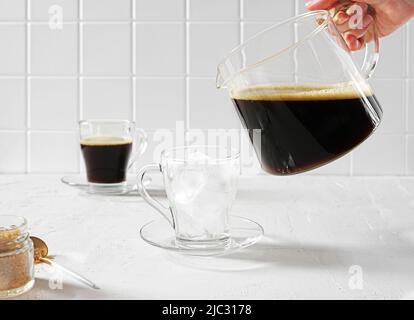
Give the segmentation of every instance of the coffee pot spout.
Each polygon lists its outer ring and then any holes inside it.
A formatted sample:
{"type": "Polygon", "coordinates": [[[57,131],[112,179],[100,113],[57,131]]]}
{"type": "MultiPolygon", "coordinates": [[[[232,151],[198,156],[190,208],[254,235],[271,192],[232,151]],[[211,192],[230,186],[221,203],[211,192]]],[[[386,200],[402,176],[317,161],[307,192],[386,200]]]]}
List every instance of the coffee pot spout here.
{"type": "Polygon", "coordinates": [[[216,87],[217,89],[221,89],[225,88],[224,78],[223,77],[221,73],[219,68],[217,69],[216,82],[216,87]]]}

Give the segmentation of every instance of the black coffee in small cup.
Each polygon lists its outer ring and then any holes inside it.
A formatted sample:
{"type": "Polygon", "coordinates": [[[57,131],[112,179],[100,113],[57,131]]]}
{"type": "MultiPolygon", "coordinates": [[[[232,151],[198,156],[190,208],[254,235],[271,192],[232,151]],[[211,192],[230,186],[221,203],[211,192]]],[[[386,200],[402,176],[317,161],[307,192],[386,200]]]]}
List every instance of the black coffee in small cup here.
{"type": "Polygon", "coordinates": [[[82,139],[80,143],[82,152],[85,162],[88,181],[92,183],[109,184],[121,183],[126,181],[127,168],[132,148],[132,139],[123,137],[96,136],[82,139]]]}

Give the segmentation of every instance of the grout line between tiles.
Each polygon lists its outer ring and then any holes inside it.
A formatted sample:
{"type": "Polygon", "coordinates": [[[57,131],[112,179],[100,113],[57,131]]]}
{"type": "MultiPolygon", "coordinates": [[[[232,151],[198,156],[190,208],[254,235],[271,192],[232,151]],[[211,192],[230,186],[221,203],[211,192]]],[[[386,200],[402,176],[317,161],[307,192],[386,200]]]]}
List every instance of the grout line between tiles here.
{"type": "Polygon", "coordinates": [[[244,0],[239,0],[239,18],[242,23],[242,20],[244,20],[244,0]]]}
{"type": "Polygon", "coordinates": [[[400,175],[405,175],[406,171],[407,163],[406,164],[407,146],[406,144],[407,140],[406,135],[398,135],[401,140],[402,144],[402,147],[400,151],[400,155],[402,155],[402,166],[400,169],[398,174],[396,175],[402,176],[400,175]]]}
{"type": "Polygon", "coordinates": [[[408,110],[409,110],[409,80],[405,78],[404,85],[404,103],[405,109],[404,107],[405,115],[405,132],[404,136],[405,142],[405,154],[404,161],[405,159],[404,170],[405,168],[404,173],[406,175],[410,174],[407,172],[409,171],[408,166],[409,161],[408,157],[409,141],[409,119],[408,115],[410,114],[408,110]]]}
{"type": "Polygon", "coordinates": [[[37,129],[28,130],[31,132],[29,133],[46,134],[73,134],[77,132],[77,130],[47,130],[37,129]]]}
{"type": "Polygon", "coordinates": [[[409,176],[409,170],[408,166],[409,160],[409,137],[408,135],[410,127],[409,114],[409,94],[410,86],[409,88],[410,81],[408,80],[410,75],[411,69],[412,67],[410,63],[410,25],[407,23],[405,26],[405,37],[404,41],[405,49],[405,58],[406,66],[404,86],[404,111],[405,123],[404,148],[405,146],[404,153],[404,174],[409,176]]]}
{"type": "Polygon", "coordinates": [[[26,20],[30,18],[31,6],[31,0],[26,0],[26,15],[27,19],[25,20],[26,38],[25,40],[26,52],[25,80],[26,86],[26,144],[25,156],[26,166],[26,173],[31,173],[31,137],[30,133],[31,121],[31,102],[30,104],[31,96],[31,85],[29,76],[31,69],[30,61],[31,57],[31,40],[30,23],[26,20]]]}
{"type": "Polygon", "coordinates": [[[185,35],[184,39],[185,44],[185,48],[184,53],[185,57],[185,110],[184,139],[184,143],[187,144],[187,140],[186,135],[191,125],[190,120],[190,112],[191,114],[190,105],[190,76],[189,78],[190,70],[190,58],[189,60],[190,52],[190,25],[188,21],[190,17],[190,0],[185,0],[184,4],[185,8],[185,35]]]}
{"type": "MultiPolygon", "coordinates": [[[[22,73],[20,74],[0,74],[0,79],[23,79],[28,76],[35,78],[48,78],[52,79],[56,78],[75,79],[80,76],[86,79],[127,79],[133,76],[139,79],[176,79],[181,78],[186,76],[186,73],[174,75],[148,75],[126,74],[112,74],[114,75],[106,74],[107,75],[77,73],[75,74],[50,74],[22,73]]],[[[376,77],[372,79],[375,81],[393,81],[410,80],[414,80],[414,77],[386,78],[388,77],[376,77]]],[[[206,75],[188,74],[189,78],[202,79],[209,79],[216,77],[213,75],[206,75]]],[[[244,33],[242,30],[242,34],[244,33]]]]}
{"type": "MultiPolygon", "coordinates": [[[[74,19],[69,20],[64,20],[62,24],[76,24],[80,23],[91,24],[128,24],[132,22],[139,24],[144,24],[148,25],[155,24],[181,24],[184,22],[181,20],[170,20],[166,19],[160,20],[143,20],[135,19],[113,20],[106,19],[104,20],[96,20],[74,19]]],[[[223,20],[198,20],[186,19],[189,23],[198,24],[233,24],[237,23],[244,22],[251,24],[274,24],[283,20],[259,20],[245,19],[223,20]]],[[[10,20],[6,21],[4,20],[0,21],[0,25],[19,24],[25,24],[27,21],[35,25],[40,25],[49,24],[49,20],[26,19],[28,20],[10,20]]]]}
{"type": "Polygon", "coordinates": [[[25,156],[26,166],[26,172],[29,173],[31,168],[30,162],[31,162],[30,152],[31,150],[31,142],[29,130],[30,124],[30,116],[31,118],[30,109],[30,82],[28,78],[27,77],[25,81],[26,85],[26,128],[25,132],[26,140],[26,147],[25,152],[26,152],[25,156]]]}
{"type": "MultiPolygon", "coordinates": [[[[131,113],[133,121],[137,124],[138,123],[137,106],[137,88],[136,77],[134,77],[136,74],[136,51],[137,47],[136,42],[136,27],[137,27],[135,22],[131,22],[131,79],[131,87],[132,85],[131,92],[132,95],[131,100],[131,105],[132,111],[131,113]]],[[[136,0],[131,0],[131,7],[132,11],[131,16],[133,20],[135,20],[136,12],[136,0]]]]}
{"type": "MultiPolygon", "coordinates": [[[[131,90],[132,98],[131,96],[132,119],[137,126],[138,119],[137,110],[137,85],[136,78],[134,77],[137,71],[136,60],[137,53],[136,32],[136,23],[132,21],[131,26],[131,76],[132,74],[131,81],[131,86],[132,86],[131,90]]],[[[132,11],[131,16],[133,20],[135,20],[136,10],[136,0],[131,0],[131,5],[132,11]]]]}
{"type": "MultiPolygon", "coordinates": [[[[30,73],[32,74],[26,74],[4,75],[6,74],[0,75],[0,79],[24,79],[28,76],[34,79],[39,79],[43,78],[50,79],[76,79],[79,77],[86,79],[111,80],[112,79],[128,79],[132,77],[139,79],[162,79],[167,80],[184,78],[186,75],[185,73],[181,74],[173,75],[136,75],[132,74],[114,75],[88,75],[79,73],[70,75],[66,74],[54,74],[56,75],[48,74],[50,75],[42,74],[44,75],[30,73]]],[[[198,79],[215,79],[215,75],[188,75],[189,78],[198,79]]],[[[385,80],[383,79],[376,79],[379,80],[385,80]]]]}
{"type": "Polygon", "coordinates": [[[26,3],[26,13],[25,11],[26,19],[22,22],[27,23],[30,19],[31,21],[31,1],[33,0],[27,0],[26,3]]]}
{"type": "Polygon", "coordinates": [[[243,12],[243,8],[242,1],[244,0],[239,0],[239,10],[238,12],[240,21],[239,24],[239,44],[241,44],[244,40],[244,30],[243,25],[244,27],[244,21],[243,23],[242,19],[244,13],[243,12]]]}
{"type": "MultiPolygon", "coordinates": [[[[173,76],[147,76],[125,75],[102,76],[96,75],[83,75],[79,74],[75,75],[39,75],[28,74],[24,75],[15,75],[5,76],[0,75],[0,79],[24,79],[29,76],[32,79],[72,79],[72,80],[76,79],[81,78],[89,80],[124,80],[128,79],[133,78],[144,80],[146,79],[155,80],[159,79],[164,80],[172,80],[183,79],[185,76],[185,74],[173,76]]],[[[189,78],[196,79],[215,79],[215,76],[189,76],[189,78]]]]}
{"type": "Polygon", "coordinates": [[[6,134],[8,133],[12,134],[10,133],[17,133],[26,134],[27,130],[24,128],[22,129],[0,129],[0,133],[6,133],[6,134]]]}
{"type": "Polygon", "coordinates": [[[408,79],[404,79],[403,82],[403,92],[404,98],[403,96],[404,112],[404,129],[405,134],[409,133],[410,122],[408,117],[410,113],[409,110],[409,84],[410,80],[408,79]]]}
{"type": "Polygon", "coordinates": [[[410,86],[409,88],[410,80],[409,82],[410,76],[409,78],[410,74],[412,66],[411,67],[409,56],[410,58],[410,28],[408,23],[406,26],[405,49],[406,59],[406,68],[405,89],[405,104],[404,108],[405,112],[405,131],[408,132],[410,131],[410,127],[408,115],[410,114],[409,111],[409,94],[410,86]]]}
{"type": "Polygon", "coordinates": [[[404,135],[404,150],[405,154],[404,159],[404,175],[408,175],[408,139],[408,135],[404,135]]]}
{"type": "Polygon", "coordinates": [[[187,76],[185,76],[185,129],[186,131],[190,129],[191,122],[190,121],[191,110],[190,109],[190,78],[187,76]]]}
{"type": "MultiPolygon", "coordinates": [[[[406,109],[406,118],[407,116],[406,123],[406,133],[412,133],[412,128],[410,128],[410,125],[409,116],[414,113],[414,111],[410,112],[409,113],[410,108],[410,98],[412,94],[413,98],[414,98],[414,94],[412,91],[410,95],[411,85],[414,84],[414,79],[405,79],[405,85],[406,83],[405,89],[406,109]]],[[[411,106],[411,108],[414,108],[414,104],[413,106],[411,106]]]]}
{"type": "Polygon", "coordinates": [[[136,0],[131,0],[131,18],[134,22],[136,19],[136,0]]]}
{"type": "Polygon", "coordinates": [[[84,72],[83,59],[83,43],[84,39],[83,32],[83,24],[81,23],[79,23],[78,28],[78,33],[79,31],[78,38],[78,74],[75,76],[78,77],[82,76],[84,72]]]}
{"type": "MultiPolygon", "coordinates": [[[[77,77],[79,94],[78,99],[79,111],[78,109],[79,115],[79,120],[83,119],[84,115],[83,104],[83,79],[82,75],[84,71],[83,60],[83,24],[79,22],[78,27],[78,74],[75,76],[77,77]]],[[[82,0],[79,0],[79,8],[78,6],[79,11],[78,13],[80,17],[82,14],[82,0]]]]}
{"type": "MultiPolygon", "coordinates": [[[[83,73],[83,26],[82,22],[80,22],[83,18],[83,0],[78,0],[78,12],[79,22],[77,23],[78,29],[78,73],[77,77],[78,89],[78,111],[79,121],[84,118],[83,101],[83,79],[80,77],[83,73]]],[[[82,166],[82,161],[81,152],[79,148],[76,153],[78,158],[78,174],[81,170],[82,166]]]]}
{"type": "MultiPolygon", "coordinates": [[[[130,53],[131,69],[130,79],[131,91],[131,115],[132,119],[136,124],[137,122],[137,111],[136,98],[137,94],[136,89],[136,79],[134,76],[136,72],[136,33],[135,35],[136,24],[132,22],[131,25],[131,49],[130,53]]],[[[132,0],[132,7],[135,8],[135,0],[132,0]]]]}
{"type": "Polygon", "coordinates": [[[131,75],[136,76],[137,70],[137,64],[136,57],[137,53],[136,34],[136,30],[137,26],[136,23],[132,23],[131,25],[132,29],[131,36],[131,45],[132,43],[131,52],[131,66],[132,70],[131,71],[131,75]]]}
{"type": "Polygon", "coordinates": [[[405,70],[405,78],[409,78],[410,71],[410,62],[409,58],[410,50],[409,46],[410,44],[410,39],[409,34],[410,32],[409,23],[406,23],[405,27],[404,25],[404,33],[405,37],[404,41],[405,61],[406,65],[405,70]]]}
{"type": "Polygon", "coordinates": [[[131,83],[132,89],[131,87],[132,99],[131,103],[132,107],[132,119],[138,126],[138,121],[137,102],[137,87],[136,78],[131,78],[131,83]]]}
{"type": "MultiPolygon", "coordinates": [[[[79,121],[83,119],[84,118],[83,103],[83,81],[79,76],[78,81],[78,92],[79,116],[79,121]]],[[[82,165],[82,159],[80,155],[80,148],[79,150],[78,148],[77,153],[78,158],[79,172],[82,165]]],[[[79,132],[78,133],[79,135],[79,132]]]]}
{"type": "Polygon", "coordinates": [[[84,20],[83,7],[83,1],[85,0],[78,0],[78,17],[79,15],[78,19],[74,19],[78,21],[76,22],[82,22],[84,20]]]}
{"type": "MultiPolygon", "coordinates": [[[[131,62],[131,75],[135,75],[136,73],[136,30],[137,26],[135,22],[134,21],[136,9],[136,0],[131,0],[131,7],[132,13],[131,11],[131,16],[133,20],[131,22],[131,58],[130,56],[131,62]]],[[[134,107],[135,109],[135,104],[134,107]]]]}
{"type": "Polygon", "coordinates": [[[79,76],[77,83],[78,81],[78,104],[79,110],[78,108],[79,115],[78,121],[79,119],[79,121],[83,119],[84,119],[84,115],[83,100],[83,79],[80,77],[79,76]]]}
{"type": "MultiPolygon", "coordinates": [[[[133,19],[117,20],[90,20],[79,19],[75,20],[64,20],[62,24],[75,24],[82,23],[94,25],[99,24],[128,24],[133,22],[137,24],[147,25],[172,24],[181,24],[184,22],[181,20],[153,20],[149,21],[133,19]]],[[[186,19],[189,23],[198,24],[233,24],[241,22],[239,19],[229,20],[196,20],[186,19]]],[[[0,21],[0,25],[17,24],[24,24],[25,20],[12,20],[8,21],[0,21]]],[[[27,20],[31,23],[35,25],[44,25],[50,23],[45,20],[27,20]]],[[[276,22],[267,20],[266,21],[260,20],[247,20],[244,22],[261,24],[265,22],[272,23],[276,22]]]]}

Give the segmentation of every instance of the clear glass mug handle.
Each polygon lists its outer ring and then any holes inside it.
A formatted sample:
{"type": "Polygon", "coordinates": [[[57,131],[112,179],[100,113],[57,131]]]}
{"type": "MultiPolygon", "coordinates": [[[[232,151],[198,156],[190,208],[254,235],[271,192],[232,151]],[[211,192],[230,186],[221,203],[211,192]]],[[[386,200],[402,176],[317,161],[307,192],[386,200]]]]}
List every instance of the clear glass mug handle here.
{"type": "MultiPolygon", "coordinates": [[[[368,5],[368,13],[375,19],[371,26],[372,41],[366,42],[365,53],[364,61],[360,71],[363,76],[367,79],[371,78],[379,60],[379,52],[380,48],[379,39],[379,35],[377,30],[375,21],[376,17],[375,11],[372,7],[368,5]]],[[[347,9],[351,9],[351,11],[356,18],[357,23],[358,19],[362,19],[363,15],[362,8],[358,4],[358,2],[347,0],[340,0],[339,5],[329,11],[331,18],[335,16],[337,12],[342,11],[346,11],[347,9]],[[360,18],[356,16],[360,14],[360,18]]],[[[362,20],[358,22],[363,23],[362,20]]],[[[356,23],[356,27],[359,25],[356,23]]]]}
{"type": "Polygon", "coordinates": [[[174,221],[172,213],[171,208],[164,205],[159,201],[153,198],[148,192],[145,186],[145,181],[146,181],[145,177],[147,173],[152,172],[162,173],[161,165],[157,164],[149,164],[140,169],[138,173],[138,189],[142,197],[145,201],[162,215],[169,223],[174,230],[175,226],[174,221]]]}
{"type": "Polygon", "coordinates": [[[148,139],[147,135],[145,131],[139,128],[137,128],[135,129],[135,133],[139,139],[139,146],[135,153],[131,159],[129,165],[128,164],[128,168],[129,170],[138,159],[146,150],[148,145],[148,139]]]}

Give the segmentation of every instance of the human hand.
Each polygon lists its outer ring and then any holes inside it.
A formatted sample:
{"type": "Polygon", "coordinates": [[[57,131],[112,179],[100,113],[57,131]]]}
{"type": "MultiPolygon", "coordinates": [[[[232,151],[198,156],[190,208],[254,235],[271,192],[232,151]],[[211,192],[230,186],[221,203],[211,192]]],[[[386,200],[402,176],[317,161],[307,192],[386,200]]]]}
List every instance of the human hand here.
{"type": "Polygon", "coordinates": [[[355,51],[364,47],[366,43],[372,41],[374,37],[374,32],[373,23],[379,37],[387,36],[393,32],[414,16],[414,0],[350,0],[346,1],[340,0],[311,0],[306,5],[309,10],[324,10],[337,9],[333,19],[338,30],[342,35],[350,51],[355,51]],[[357,12],[351,4],[355,4],[359,6],[358,12],[362,13],[360,26],[356,27],[350,23],[357,12]],[[343,9],[344,2],[350,4],[343,9]]]}

